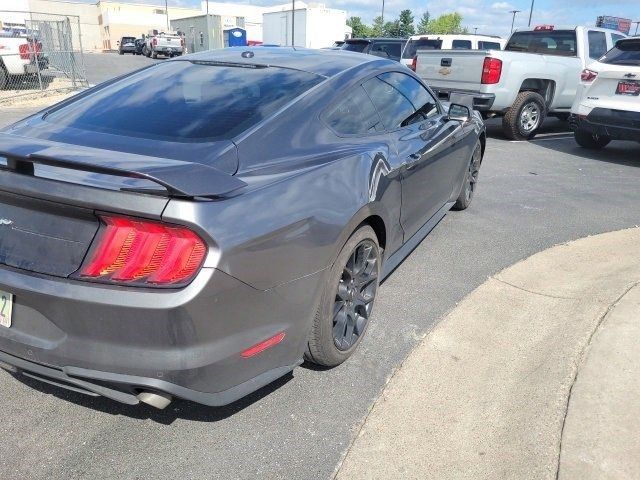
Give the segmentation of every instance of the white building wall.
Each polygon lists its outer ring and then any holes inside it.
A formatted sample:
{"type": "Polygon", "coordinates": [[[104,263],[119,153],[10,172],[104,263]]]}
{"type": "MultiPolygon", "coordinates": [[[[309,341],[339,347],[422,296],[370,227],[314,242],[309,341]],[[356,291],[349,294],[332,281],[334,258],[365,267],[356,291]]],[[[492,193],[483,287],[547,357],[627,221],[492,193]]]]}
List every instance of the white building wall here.
{"type": "MultiPolygon", "coordinates": [[[[295,45],[310,48],[321,48],[331,46],[337,40],[345,39],[346,11],[326,8],[322,5],[296,9],[295,17],[295,45]]],[[[265,44],[291,45],[291,10],[281,6],[282,11],[266,13],[263,16],[263,39],[265,44]]]]}

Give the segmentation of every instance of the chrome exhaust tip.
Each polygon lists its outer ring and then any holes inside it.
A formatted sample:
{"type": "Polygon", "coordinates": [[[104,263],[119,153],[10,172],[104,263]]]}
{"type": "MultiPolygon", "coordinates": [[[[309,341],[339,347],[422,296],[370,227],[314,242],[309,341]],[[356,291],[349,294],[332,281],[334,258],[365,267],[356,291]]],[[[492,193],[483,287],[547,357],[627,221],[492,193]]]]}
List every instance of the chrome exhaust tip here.
{"type": "Polygon", "coordinates": [[[146,404],[154,407],[161,410],[165,408],[171,403],[172,399],[170,395],[162,393],[148,392],[145,391],[138,394],[137,397],[139,401],[146,404]]]}

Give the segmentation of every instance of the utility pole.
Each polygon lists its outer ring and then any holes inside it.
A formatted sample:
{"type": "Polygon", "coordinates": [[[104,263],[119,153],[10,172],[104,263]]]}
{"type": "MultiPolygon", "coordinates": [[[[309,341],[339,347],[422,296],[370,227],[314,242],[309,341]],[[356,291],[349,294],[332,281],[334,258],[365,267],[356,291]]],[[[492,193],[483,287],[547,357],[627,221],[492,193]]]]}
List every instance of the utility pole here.
{"type": "Polygon", "coordinates": [[[531,3],[529,19],[528,23],[528,27],[532,26],[531,25],[533,9],[534,9],[534,4],[535,0],[532,0],[531,3]]]}
{"type": "Polygon", "coordinates": [[[383,27],[384,25],[384,16],[385,0],[382,0],[382,4],[381,21],[383,27]]]}
{"type": "Polygon", "coordinates": [[[168,0],[165,0],[165,9],[167,28],[167,34],[170,30],[170,24],[168,12],[168,0]]]}
{"type": "Polygon", "coordinates": [[[511,32],[513,32],[514,28],[514,26],[516,14],[522,12],[519,10],[513,10],[508,12],[513,15],[512,19],[511,32]]]}
{"type": "Polygon", "coordinates": [[[295,30],[295,0],[292,0],[292,24],[291,28],[292,36],[292,42],[291,40],[292,46],[295,46],[294,40],[295,30]]]}
{"type": "Polygon", "coordinates": [[[634,22],[636,25],[635,34],[633,35],[637,35],[638,33],[638,27],[640,23],[640,21],[639,21],[630,22],[633,24],[634,22]]]}

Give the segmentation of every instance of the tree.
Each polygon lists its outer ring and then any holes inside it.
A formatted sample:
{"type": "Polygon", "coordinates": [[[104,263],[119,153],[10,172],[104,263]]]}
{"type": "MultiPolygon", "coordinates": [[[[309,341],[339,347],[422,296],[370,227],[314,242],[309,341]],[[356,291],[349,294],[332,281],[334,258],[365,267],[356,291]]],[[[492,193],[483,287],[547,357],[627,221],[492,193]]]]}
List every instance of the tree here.
{"type": "Polygon", "coordinates": [[[412,35],[415,33],[414,22],[414,17],[410,9],[406,9],[401,11],[399,16],[398,23],[398,37],[407,37],[412,35]]]}
{"type": "Polygon", "coordinates": [[[420,34],[424,34],[429,33],[428,30],[428,25],[430,21],[430,14],[428,11],[424,12],[418,24],[417,29],[417,33],[420,34]]]}
{"type": "Polygon", "coordinates": [[[372,25],[370,28],[370,36],[373,37],[380,37],[384,36],[384,33],[385,29],[383,24],[383,20],[381,16],[376,16],[378,17],[375,17],[372,25]]]}
{"type": "Polygon", "coordinates": [[[371,32],[371,28],[362,22],[361,18],[356,16],[352,16],[347,20],[346,24],[352,28],[352,34],[353,38],[364,38],[369,37],[371,32]]]}
{"type": "Polygon", "coordinates": [[[468,30],[461,25],[462,21],[462,15],[456,12],[453,13],[441,15],[435,19],[429,21],[427,25],[427,31],[431,34],[461,34],[468,33],[468,30]]]}

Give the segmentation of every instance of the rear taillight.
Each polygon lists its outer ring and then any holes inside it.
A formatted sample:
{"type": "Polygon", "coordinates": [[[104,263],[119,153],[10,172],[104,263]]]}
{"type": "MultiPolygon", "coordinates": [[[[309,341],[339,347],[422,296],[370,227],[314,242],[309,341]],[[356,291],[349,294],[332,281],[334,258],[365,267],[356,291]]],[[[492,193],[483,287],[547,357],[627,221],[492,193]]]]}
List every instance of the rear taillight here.
{"type": "Polygon", "coordinates": [[[597,72],[588,69],[584,69],[581,73],[581,81],[589,83],[594,81],[598,75],[597,72]]]}
{"type": "Polygon", "coordinates": [[[19,55],[22,60],[28,60],[34,56],[34,54],[40,54],[42,49],[41,43],[37,42],[30,42],[23,44],[19,45],[19,55]]]}
{"type": "Polygon", "coordinates": [[[485,57],[483,67],[481,81],[482,84],[495,84],[499,83],[501,77],[502,67],[502,61],[496,58],[489,57],[485,57]]]}
{"type": "Polygon", "coordinates": [[[185,39],[181,37],[181,47],[184,48],[185,46],[185,39]]]}
{"type": "Polygon", "coordinates": [[[155,47],[157,44],[157,40],[158,39],[154,38],[152,40],[152,45],[155,47]]]}
{"type": "Polygon", "coordinates": [[[191,280],[199,270],[207,253],[207,248],[204,242],[197,234],[185,227],[138,219],[105,215],[101,217],[101,226],[88,255],[76,277],[111,283],[132,284],[143,286],[181,286],[191,280]]]}
{"type": "Polygon", "coordinates": [[[409,64],[409,68],[415,72],[417,68],[417,56],[414,56],[410,65],[409,64]]]}

